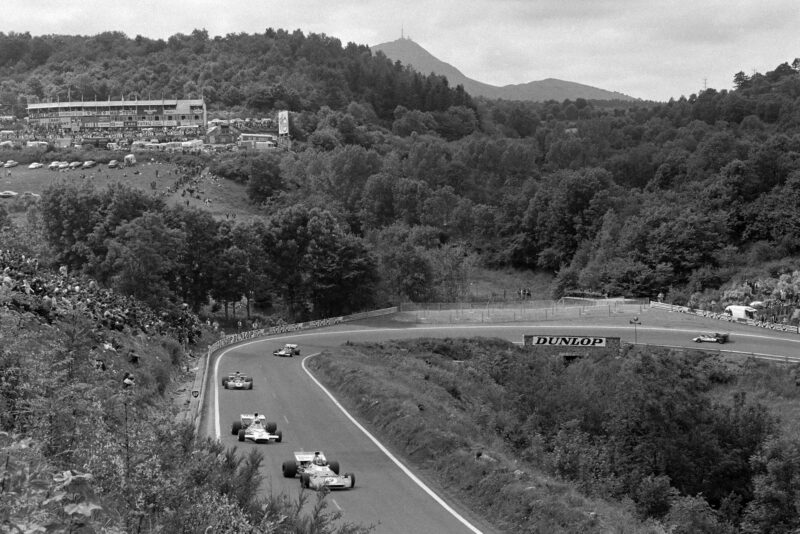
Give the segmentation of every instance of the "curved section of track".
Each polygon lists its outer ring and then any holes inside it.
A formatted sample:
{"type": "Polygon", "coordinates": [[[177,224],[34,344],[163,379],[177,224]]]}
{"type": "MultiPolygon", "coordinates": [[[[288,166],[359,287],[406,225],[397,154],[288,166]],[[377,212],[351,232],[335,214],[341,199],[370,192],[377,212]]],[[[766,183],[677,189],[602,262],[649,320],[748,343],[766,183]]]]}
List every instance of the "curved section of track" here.
{"type": "MultiPolygon", "coordinates": [[[[618,337],[632,341],[633,333],[629,325],[592,325],[588,324],[482,325],[419,326],[391,328],[349,324],[302,333],[251,341],[230,347],[218,354],[206,385],[209,389],[201,428],[208,436],[216,436],[227,446],[237,446],[243,453],[255,447],[264,453],[263,473],[266,491],[296,497],[300,490],[299,480],[283,478],[281,470],[282,461],[293,460],[293,451],[323,450],[329,459],[339,461],[342,472],[356,473],[355,489],[332,493],[328,498],[332,508],[341,511],[345,522],[376,525],[375,531],[383,534],[496,532],[492,527],[459,506],[433,493],[412,473],[395,459],[385,445],[378,442],[337,403],[304,368],[301,357],[281,358],[272,356],[272,351],[286,341],[298,343],[306,356],[349,341],[362,342],[424,337],[497,337],[519,342],[524,334],[548,333],[618,337]],[[231,432],[231,425],[241,413],[262,412],[283,431],[283,442],[264,445],[239,442],[231,432]],[[222,376],[236,370],[254,377],[254,389],[249,391],[227,390],[221,387],[222,376]]],[[[718,348],[750,354],[769,355],[774,358],[795,360],[800,348],[800,337],[787,335],[773,338],[770,332],[737,332],[728,345],[701,347],[712,350],[718,348]]],[[[651,344],[693,346],[690,339],[702,326],[690,329],[638,327],[638,339],[651,344]]]]}

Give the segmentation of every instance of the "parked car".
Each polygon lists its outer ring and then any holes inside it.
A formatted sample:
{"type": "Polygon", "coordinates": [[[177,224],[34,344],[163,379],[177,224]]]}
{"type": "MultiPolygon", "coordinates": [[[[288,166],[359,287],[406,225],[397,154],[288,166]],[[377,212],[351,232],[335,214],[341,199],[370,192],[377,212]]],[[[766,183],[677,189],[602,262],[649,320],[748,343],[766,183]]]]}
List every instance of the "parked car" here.
{"type": "Polygon", "coordinates": [[[6,190],[8,191],[0,191],[0,198],[12,198],[18,196],[18,193],[14,191],[6,190]]]}
{"type": "Polygon", "coordinates": [[[84,168],[86,169],[94,167],[96,164],[96,162],[92,160],[88,160],[83,163],[82,168],[84,168]]]}
{"type": "Polygon", "coordinates": [[[79,161],[74,161],[68,164],[68,168],[73,169],[75,169],[83,166],[83,162],[79,161]]]}
{"type": "Polygon", "coordinates": [[[43,164],[38,162],[33,162],[27,167],[30,169],[38,169],[43,167],[43,164]]]}
{"type": "Polygon", "coordinates": [[[116,168],[120,167],[119,161],[115,159],[108,162],[108,168],[116,168]]]}
{"type": "Polygon", "coordinates": [[[3,166],[5,168],[10,168],[15,167],[20,164],[16,161],[12,160],[8,160],[3,166]]]}

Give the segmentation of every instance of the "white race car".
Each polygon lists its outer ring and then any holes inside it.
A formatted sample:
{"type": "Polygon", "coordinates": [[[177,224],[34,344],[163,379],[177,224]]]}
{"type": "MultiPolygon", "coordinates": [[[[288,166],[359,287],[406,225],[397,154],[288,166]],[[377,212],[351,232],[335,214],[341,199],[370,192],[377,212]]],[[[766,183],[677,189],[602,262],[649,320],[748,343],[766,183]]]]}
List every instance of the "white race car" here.
{"type": "Polygon", "coordinates": [[[729,334],[725,333],[703,333],[693,338],[693,341],[697,343],[708,342],[723,344],[727,342],[729,338],[729,334]]]}
{"type": "Polygon", "coordinates": [[[282,442],[282,432],[278,430],[276,422],[267,422],[265,416],[261,414],[255,413],[253,414],[241,414],[240,420],[232,422],[232,434],[237,436],[239,441],[244,441],[249,440],[258,443],[282,442]]]}
{"type": "Polygon", "coordinates": [[[313,452],[294,451],[295,461],[285,461],[282,466],[283,477],[292,478],[299,474],[301,487],[315,490],[328,489],[350,489],[355,487],[356,475],[352,473],[339,474],[339,463],[335,461],[328,462],[323,453],[319,451],[313,452]]]}
{"type": "Polygon", "coordinates": [[[273,351],[273,355],[281,357],[291,357],[295,355],[300,355],[300,350],[296,344],[287,343],[280,349],[273,351]]]}

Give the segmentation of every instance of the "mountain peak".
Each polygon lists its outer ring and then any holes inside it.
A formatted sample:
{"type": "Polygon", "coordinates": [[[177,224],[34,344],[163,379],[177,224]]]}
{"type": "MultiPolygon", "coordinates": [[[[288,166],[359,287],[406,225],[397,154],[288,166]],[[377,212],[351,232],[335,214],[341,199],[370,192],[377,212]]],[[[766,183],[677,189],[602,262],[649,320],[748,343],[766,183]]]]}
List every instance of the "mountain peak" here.
{"type": "Polygon", "coordinates": [[[534,101],[563,100],[581,98],[589,100],[636,100],[630,96],[578,83],[551,78],[520,84],[515,84],[499,87],[468,78],[455,67],[438,59],[409,37],[402,36],[397,40],[376,45],[371,47],[373,53],[380,51],[390,59],[412,67],[421,74],[426,75],[432,73],[446,77],[451,87],[462,85],[469,94],[494,99],[534,101]]]}

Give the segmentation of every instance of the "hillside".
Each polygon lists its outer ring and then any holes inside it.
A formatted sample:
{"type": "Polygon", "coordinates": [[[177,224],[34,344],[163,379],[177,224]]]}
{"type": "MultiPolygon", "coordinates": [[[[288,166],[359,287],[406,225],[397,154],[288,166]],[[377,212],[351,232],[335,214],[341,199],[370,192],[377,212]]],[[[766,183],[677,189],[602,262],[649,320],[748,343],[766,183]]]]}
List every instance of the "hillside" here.
{"type": "Polygon", "coordinates": [[[371,47],[372,53],[381,52],[392,61],[399,61],[403,64],[413,66],[416,71],[423,75],[431,73],[447,77],[451,88],[461,84],[469,95],[497,99],[541,102],[549,100],[561,101],[582,98],[589,100],[611,100],[634,101],[634,98],[623,94],[578,83],[550,78],[521,84],[516,84],[499,87],[468,78],[455,67],[436,58],[421,46],[409,38],[402,38],[397,40],[376,45],[371,47]]]}

